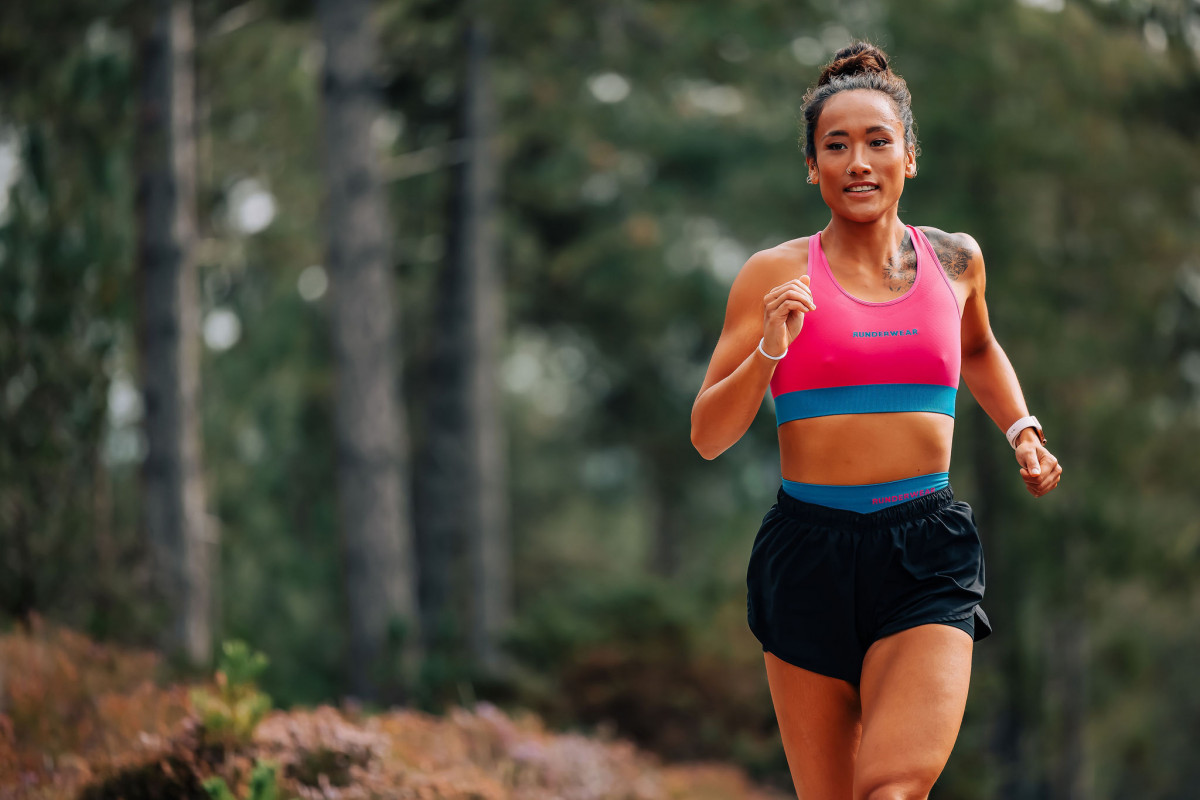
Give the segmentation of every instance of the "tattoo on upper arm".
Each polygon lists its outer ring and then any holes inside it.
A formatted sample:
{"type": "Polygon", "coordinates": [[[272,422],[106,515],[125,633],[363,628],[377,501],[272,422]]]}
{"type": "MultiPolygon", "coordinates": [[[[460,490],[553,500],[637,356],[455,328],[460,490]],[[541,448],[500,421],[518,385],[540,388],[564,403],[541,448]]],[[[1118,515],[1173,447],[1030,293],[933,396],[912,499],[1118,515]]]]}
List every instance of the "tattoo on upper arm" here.
{"type": "Polygon", "coordinates": [[[961,277],[969,265],[972,251],[958,243],[953,236],[939,231],[928,231],[927,235],[946,273],[952,281],[961,277]]]}
{"type": "Polygon", "coordinates": [[[903,293],[912,287],[915,281],[917,260],[916,253],[910,235],[906,233],[898,251],[891,256],[883,266],[883,272],[886,288],[895,293],[903,293]]]}

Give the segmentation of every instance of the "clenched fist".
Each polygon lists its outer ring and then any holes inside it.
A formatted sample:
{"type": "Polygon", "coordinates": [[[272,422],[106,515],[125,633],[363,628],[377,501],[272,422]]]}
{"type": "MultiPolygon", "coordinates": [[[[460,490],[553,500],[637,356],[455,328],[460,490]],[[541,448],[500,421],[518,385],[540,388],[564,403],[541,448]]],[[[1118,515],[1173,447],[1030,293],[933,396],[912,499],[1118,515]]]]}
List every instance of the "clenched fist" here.
{"type": "Polygon", "coordinates": [[[784,353],[802,329],[804,316],[807,312],[815,310],[816,306],[810,290],[810,278],[807,274],[772,288],[763,298],[763,350],[772,355],[784,353]]]}
{"type": "Polygon", "coordinates": [[[1062,468],[1057,458],[1046,449],[1039,441],[1025,441],[1017,446],[1015,456],[1021,466],[1020,473],[1026,485],[1027,490],[1036,497],[1041,497],[1058,486],[1062,472],[1062,468]]]}

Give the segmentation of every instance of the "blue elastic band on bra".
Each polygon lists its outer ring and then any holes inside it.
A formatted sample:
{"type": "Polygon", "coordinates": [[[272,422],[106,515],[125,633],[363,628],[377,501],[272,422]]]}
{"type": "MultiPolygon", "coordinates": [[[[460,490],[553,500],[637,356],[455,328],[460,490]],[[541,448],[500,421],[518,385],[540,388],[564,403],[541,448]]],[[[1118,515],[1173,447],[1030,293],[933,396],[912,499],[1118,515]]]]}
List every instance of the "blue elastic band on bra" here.
{"type": "Polygon", "coordinates": [[[870,513],[938,491],[949,485],[949,472],[940,472],[884,483],[853,485],[831,485],[803,483],[782,479],[783,489],[789,495],[803,502],[862,513],[870,513]]]}
{"type": "Polygon", "coordinates": [[[873,384],[792,391],[774,397],[777,425],[799,419],[842,414],[912,412],[928,412],[939,413],[954,417],[957,387],[925,384],[873,384]]]}

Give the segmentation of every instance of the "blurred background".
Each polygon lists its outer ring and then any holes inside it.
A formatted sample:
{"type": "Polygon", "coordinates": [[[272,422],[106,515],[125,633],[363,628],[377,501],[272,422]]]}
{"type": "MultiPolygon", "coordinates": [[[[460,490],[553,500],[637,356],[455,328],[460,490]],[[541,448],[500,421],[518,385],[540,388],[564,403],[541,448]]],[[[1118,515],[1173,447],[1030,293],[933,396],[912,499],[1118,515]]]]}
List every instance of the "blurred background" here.
{"type": "Polygon", "coordinates": [[[757,643],[745,628],[744,568],[756,528],[780,484],[773,418],[767,406],[743,441],[711,463],[689,446],[689,413],[722,323],[729,283],[752,252],[823,228],[829,213],[803,175],[799,100],[834,50],[859,37],[881,44],[911,87],[922,154],[900,204],[903,221],[973,234],[984,250],[992,324],[1065,471],[1061,489],[1037,503],[1025,493],[1007,443],[966,392],[960,392],[952,484],[974,506],[986,548],[992,637],[979,645],[963,733],[934,798],[1194,798],[1200,779],[1200,635],[1200,4],[1194,0],[819,0],[715,2],[708,0],[381,0],[315,4],[300,0],[21,0],[0,4],[0,626],[11,631],[48,619],[101,642],[158,649],[181,676],[207,673],[221,642],[239,638],[271,658],[261,683],[281,707],[345,700],[439,711],[481,699],[534,710],[553,727],[611,731],[669,759],[737,763],[762,783],[789,787],[757,643]]]}

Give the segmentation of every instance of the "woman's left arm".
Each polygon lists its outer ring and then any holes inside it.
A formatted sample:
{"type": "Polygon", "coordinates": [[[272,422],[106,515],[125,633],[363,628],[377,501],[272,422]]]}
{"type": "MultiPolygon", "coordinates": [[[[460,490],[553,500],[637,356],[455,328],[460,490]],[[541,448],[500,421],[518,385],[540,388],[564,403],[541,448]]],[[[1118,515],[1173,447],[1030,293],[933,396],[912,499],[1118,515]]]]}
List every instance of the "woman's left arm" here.
{"type": "MultiPolygon", "coordinates": [[[[985,298],[986,275],[981,251],[974,239],[964,234],[953,234],[966,260],[965,268],[957,279],[967,291],[961,323],[962,374],[973,396],[1002,432],[1029,413],[1015,372],[1007,356],[995,338],[990,327],[985,298]]],[[[1037,498],[1058,487],[1062,471],[1058,459],[1045,448],[1035,427],[1027,427],[1017,435],[1015,454],[1027,490],[1037,498]]]]}

